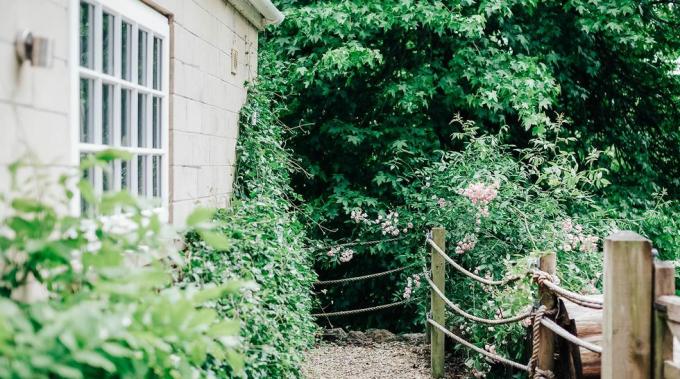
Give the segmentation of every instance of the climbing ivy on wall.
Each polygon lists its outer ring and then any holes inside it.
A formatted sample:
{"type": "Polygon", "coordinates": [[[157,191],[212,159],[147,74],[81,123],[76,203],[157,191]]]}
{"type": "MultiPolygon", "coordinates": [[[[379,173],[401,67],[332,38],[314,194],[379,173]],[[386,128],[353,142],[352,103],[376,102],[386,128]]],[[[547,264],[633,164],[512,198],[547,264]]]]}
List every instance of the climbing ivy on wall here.
{"type": "MultiPolygon", "coordinates": [[[[248,378],[294,378],[299,376],[299,366],[304,348],[313,342],[315,328],[311,315],[311,285],[315,278],[307,252],[303,247],[305,240],[304,227],[298,219],[301,215],[292,202],[297,198],[290,186],[290,172],[295,165],[284,143],[288,132],[277,116],[283,106],[274,90],[279,84],[268,54],[261,54],[259,78],[249,86],[247,102],[241,111],[240,132],[237,148],[238,160],[234,194],[230,208],[218,212],[217,217],[223,221],[222,232],[231,246],[223,251],[212,249],[194,235],[187,240],[191,267],[186,273],[186,280],[205,283],[220,282],[237,277],[255,281],[260,286],[258,290],[247,292],[242,297],[218,302],[214,306],[222,315],[241,318],[246,369],[245,373],[248,378]]],[[[234,373],[227,367],[216,367],[215,372],[224,377],[231,377],[234,373]]]]}

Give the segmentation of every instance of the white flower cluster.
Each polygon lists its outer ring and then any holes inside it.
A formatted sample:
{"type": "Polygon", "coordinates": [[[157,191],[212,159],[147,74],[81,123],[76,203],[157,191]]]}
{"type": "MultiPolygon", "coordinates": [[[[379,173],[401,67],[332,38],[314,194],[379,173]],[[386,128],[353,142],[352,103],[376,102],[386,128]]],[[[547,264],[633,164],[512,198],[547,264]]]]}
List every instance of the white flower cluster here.
{"type": "Polygon", "coordinates": [[[351,261],[354,255],[354,251],[351,249],[342,249],[337,247],[333,247],[325,254],[330,257],[334,257],[339,254],[339,261],[343,263],[347,263],[347,262],[351,261]]]}
{"type": "Polygon", "coordinates": [[[567,252],[572,251],[577,249],[582,252],[595,252],[597,249],[597,244],[599,240],[598,236],[584,234],[582,225],[573,223],[572,219],[568,218],[562,222],[561,228],[564,235],[564,241],[562,245],[562,249],[567,252]]]}
{"type": "Polygon", "coordinates": [[[359,207],[351,212],[350,217],[356,223],[362,223],[368,225],[376,224],[380,226],[383,235],[395,236],[395,237],[402,233],[406,233],[415,226],[410,222],[404,227],[399,225],[399,213],[394,211],[389,211],[384,218],[381,214],[374,220],[369,219],[367,213],[359,207]]]}
{"type": "Polygon", "coordinates": [[[404,290],[403,297],[405,299],[409,299],[412,295],[414,288],[419,288],[421,284],[420,279],[420,275],[422,274],[415,274],[407,278],[407,282],[404,290]]]}
{"type": "MultiPolygon", "coordinates": [[[[396,212],[390,212],[386,216],[383,221],[382,216],[377,217],[379,222],[380,222],[380,226],[382,230],[382,235],[388,235],[397,236],[400,234],[399,223],[399,214],[396,212]]],[[[407,228],[403,229],[404,233],[407,232],[407,228]]]]}
{"type": "Polygon", "coordinates": [[[355,252],[351,249],[346,249],[348,250],[344,250],[341,254],[339,260],[344,263],[351,261],[353,257],[354,253],[355,252]]]}
{"type": "Polygon", "coordinates": [[[471,234],[467,234],[462,241],[458,241],[455,250],[456,254],[463,254],[468,251],[473,250],[476,245],[477,241],[477,237],[475,235],[471,234]]]}
{"type": "Polygon", "coordinates": [[[370,221],[366,212],[359,208],[359,209],[352,210],[351,215],[350,214],[351,219],[357,223],[369,223],[370,225],[370,221]]]}
{"type": "Polygon", "coordinates": [[[108,216],[101,216],[100,219],[101,224],[103,233],[118,235],[127,235],[134,232],[138,229],[137,223],[133,221],[130,217],[124,214],[115,214],[108,216]]]}
{"type": "Polygon", "coordinates": [[[97,223],[93,220],[87,219],[82,219],[79,228],[87,242],[86,249],[89,252],[97,252],[101,249],[102,245],[100,240],[96,233],[98,227],[97,223]]]}

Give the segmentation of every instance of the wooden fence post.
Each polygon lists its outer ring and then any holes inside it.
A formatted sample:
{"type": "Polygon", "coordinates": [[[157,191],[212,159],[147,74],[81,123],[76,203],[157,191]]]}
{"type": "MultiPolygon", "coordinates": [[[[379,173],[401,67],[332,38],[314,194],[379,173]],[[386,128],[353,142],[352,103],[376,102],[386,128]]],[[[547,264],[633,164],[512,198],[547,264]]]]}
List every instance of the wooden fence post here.
{"type": "Polygon", "coordinates": [[[650,241],[632,231],[622,231],[605,238],[604,251],[604,287],[603,328],[602,379],[643,379],[652,377],[652,329],[653,275],[651,245],[650,241]]]}
{"type": "MultiPolygon", "coordinates": [[[[445,364],[444,359],[445,337],[444,333],[437,328],[430,327],[431,355],[431,372],[432,378],[442,378],[444,375],[444,368],[445,364]]],[[[445,294],[445,260],[438,252],[431,248],[431,265],[432,279],[436,287],[445,294]]],[[[441,325],[445,326],[445,302],[433,291],[431,291],[431,316],[434,321],[441,325]]],[[[444,228],[432,228],[432,238],[435,244],[445,252],[445,238],[446,232],[444,228]]]]}
{"type": "MultiPolygon", "coordinates": [[[[664,361],[673,359],[673,335],[666,322],[667,318],[666,309],[655,309],[654,314],[654,320],[653,351],[654,357],[653,361],[654,379],[664,379],[664,361]]],[[[673,262],[661,261],[654,261],[654,298],[655,302],[662,296],[671,296],[675,294],[675,268],[673,262]]]]}
{"type": "MultiPolygon", "coordinates": [[[[555,337],[552,331],[544,327],[540,327],[540,343],[536,366],[538,368],[545,371],[553,371],[554,367],[555,341],[555,337]]],[[[550,252],[539,258],[539,269],[544,272],[549,274],[554,277],[556,273],[557,258],[555,252],[550,252]]],[[[554,293],[546,287],[539,286],[539,300],[541,305],[545,307],[546,311],[550,311],[556,308],[557,304],[557,299],[554,293]]]]}

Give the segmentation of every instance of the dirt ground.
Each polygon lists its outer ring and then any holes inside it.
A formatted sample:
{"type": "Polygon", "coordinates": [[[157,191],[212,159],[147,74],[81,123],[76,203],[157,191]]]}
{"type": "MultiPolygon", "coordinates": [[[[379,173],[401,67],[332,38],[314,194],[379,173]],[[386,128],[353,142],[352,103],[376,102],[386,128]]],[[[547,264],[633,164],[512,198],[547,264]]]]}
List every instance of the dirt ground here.
{"type": "Polygon", "coordinates": [[[306,361],[303,367],[303,375],[308,379],[416,379],[429,379],[429,364],[426,359],[422,346],[411,346],[403,342],[387,342],[385,343],[377,343],[370,346],[339,345],[324,343],[307,352],[306,361]]]}

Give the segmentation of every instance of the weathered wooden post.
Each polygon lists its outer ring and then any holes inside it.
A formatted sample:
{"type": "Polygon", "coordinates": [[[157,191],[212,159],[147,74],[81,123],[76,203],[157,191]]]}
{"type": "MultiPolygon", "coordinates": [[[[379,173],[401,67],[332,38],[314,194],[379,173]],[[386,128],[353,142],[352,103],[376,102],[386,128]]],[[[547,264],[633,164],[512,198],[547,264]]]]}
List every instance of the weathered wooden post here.
{"type": "MultiPolygon", "coordinates": [[[[430,327],[431,357],[431,372],[432,378],[442,378],[444,375],[444,359],[445,337],[444,333],[435,327],[430,327]]],[[[445,259],[433,248],[431,248],[431,264],[432,280],[437,288],[445,294],[445,259]]],[[[434,321],[441,325],[445,325],[445,302],[433,291],[431,291],[431,316],[434,321]]],[[[445,252],[445,238],[446,232],[444,228],[432,228],[432,238],[435,244],[445,252]]]]}
{"type": "Polygon", "coordinates": [[[603,327],[602,379],[642,379],[652,377],[652,324],[653,278],[651,242],[634,232],[622,231],[605,238],[604,255],[604,286],[603,327]]]}
{"type": "MultiPolygon", "coordinates": [[[[667,318],[666,309],[658,309],[655,305],[654,315],[653,354],[653,379],[664,379],[664,361],[673,359],[673,335],[667,324],[667,318]]],[[[675,294],[675,268],[673,262],[659,261],[654,261],[654,299],[656,303],[663,296],[671,296],[675,294]]]]}
{"type": "MultiPolygon", "coordinates": [[[[539,352],[537,358],[536,367],[544,371],[553,371],[554,367],[555,341],[555,337],[552,331],[544,327],[540,327],[540,341],[539,352]]],[[[557,260],[555,252],[550,252],[539,258],[539,269],[555,278],[556,272],[557,260]]],[[[539,286],[539,303],[544,306],[547,312],[555,309],[557,305],[557,299],[554,293],[546,287],[539,286]]]]}

